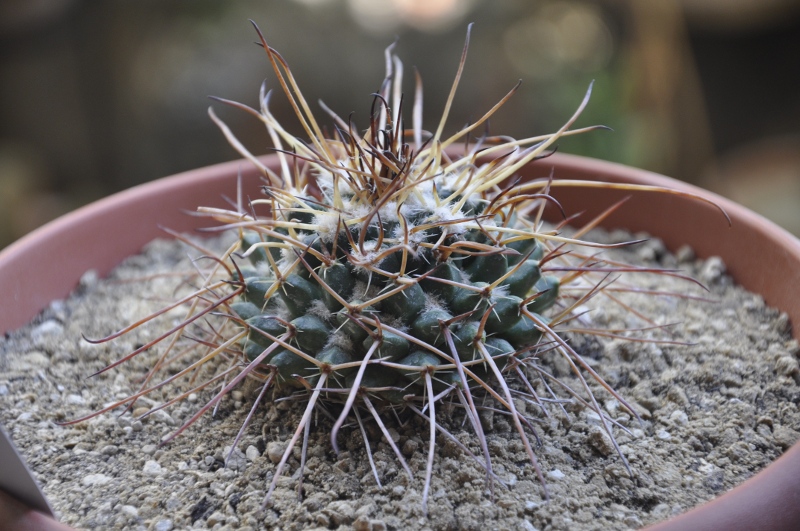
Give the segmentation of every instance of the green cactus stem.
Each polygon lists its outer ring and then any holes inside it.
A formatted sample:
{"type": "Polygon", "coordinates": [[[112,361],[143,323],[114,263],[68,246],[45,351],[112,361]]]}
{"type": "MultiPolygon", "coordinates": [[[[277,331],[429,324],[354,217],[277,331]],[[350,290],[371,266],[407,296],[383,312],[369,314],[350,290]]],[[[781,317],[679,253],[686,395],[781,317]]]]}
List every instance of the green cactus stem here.
{"type": "MultiPolygon", "coordinates": [[[[605,263],[593,254],[607,246],[567,236],[541,222],[544,205],[557,203],[550,193],[566,183],[548,177],[546,167],[540,180],[514,181],[519,169],[549,154],[557,140],[598,127],[573,128],[591,93],[591,86],[573,116],[555,133],[518,140],[480,135],[480,128],[512,96],[516,87],[475,122],[448,136],[444,134],[449,112],[465,63],[466,43],[449,98],[435,132],[422,130],[421,83],[418,79],[411,128],[404,127],[401,63],[389,47],[385,80],[375,98],[367,129],[362,130],[325,108],[335,132],[326,136],[304,99],[286,62],[255,29],[280,86],[304,129],[304,138],[291,136],[269,109],[270,93],[262,87],[259,110],[220,99],[259,118],[273,142],[278,167],[267,167],[246,149],[210,109],[210,116],[237,150],[263,172],[265,197],[230,209],[200,208],[199,212],[238,234],[238,240],[219,260],[203,286],[181,302],[190,306],[184,322],[109,368],[170,337],[170,349],[194,322],[216,319],[211,336],[200,343],[208,352],[169,380],[180,377],[215,358],[240,359],[210,381],[223,381],[221,390],[173,436],[179,434],[247,376],[261,381],[260,401],[267,388],[306,400],[306,410],[274,474],[264,505],[268,503],[290,455],[319,403],[340,415],[331,434],[333,449],[345,418],[355,418],[364,433],[363,422],[374,421],[386,435],[387,410],[421,416],[429,423],[429,450],[422,502],[426,507],[437,433],[455,440],[436,420],[437,402],[448,400],[459,406],[480,443],[489,486],[495,483],[491,457],[479,416],[479,404],[486,400],[509,415],[547,498],[545,482],[530,442],[535,420],[514,405],[518,395],[545,408],[539,392],[561,401],[555,390],[564,388],[538,364],[545,358],[564,358],[583,387],[567,394],[596,413],[613,441],[612,421],[598,403],[585,375],[636,416],[635,411],[572,348],[564,335],[576,307],[602,292],[609,272],[636,270],[605,263]],[[250,268],[239,269],[240,257],[246,257],[250,268]]],[[[165,353],[138,393],[105,409],[127,405],[161,385],[148,383],[165,359],[165,353]]],[[[679,193],[650,187],[604,183],[604,187],[679,193]]],[[[410,477],[410,469],[388,435],[386,437],[410,477]]],[[[630,470],[624,455],[617,448],[620,460],[630,470]]],[[[246,430],[252,411],[236,439],[246,430]]]]}

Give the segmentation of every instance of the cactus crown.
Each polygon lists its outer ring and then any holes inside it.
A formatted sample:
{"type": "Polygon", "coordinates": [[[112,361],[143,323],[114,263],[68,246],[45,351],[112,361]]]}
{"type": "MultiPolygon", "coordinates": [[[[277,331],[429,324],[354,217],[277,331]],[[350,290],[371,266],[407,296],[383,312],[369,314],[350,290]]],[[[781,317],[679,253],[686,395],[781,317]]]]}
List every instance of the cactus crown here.
{"type": "MultiPolygon", "coordinates": [[[[520,168],[547,153],[560,137],[592,129],[570,129],[589,99],[589,91],[573,116],[556,133],[522,140],[484,136],[470,142],[471,135],[512,95],[516,87],[480,119],[451,136],[443,136],[448,113],[464,64],[466,47],[445,109],[435,133],[421,130],[421,83],[418,76],[412,129],[403,127],[402,64],[389,47],[386,53],[387,76],[373,102],[369,127],[363,132],[322,105],[335,124],[335,136],[324,136],[285,61],[256,30],[279,82],[308,137],[307,142],[290,135],[268,110],[269,94],[262,86],[260,111],[222,99],[262,120],[277,151],[279,171],[273,171],[248,151],[210,109],[210,115],[237,150],[262,170],[266,197],[230,210],[201,208],[199,212],[238,232],[239,238],[218,261],[217,273],[188,299],[194,302],[179,334],[193,321],[222,314],[223,322],[202,346],[209,350],[184,373],[218,355],[236,354],[242,361],[221,374],[236,376],[173,436],[181,432],[248,375],[265,382],[254,409],[269,388],[306,395],[307,409],[274,475],[266,503],[296,442],[308,427],[315,405],[325,401],[339,414],[331,433],[333,449],[346,418],[368,412],[394,447],[381,416],[389,408],[414,412],[429,422],[429,457],[423,499],[426,503],[437,433],[461,444],[436,422],[436,405],[446,398],[462,406],[467,421],[480,440],[488,482],[494,481],[490,456],[478,414],[477,396],[489,396],[510,416],[543,487],[544,482],[529,440],[533,424],[514,404],[520,397],[547,414],[546,397],[561,388],[569,398],[596,411],[613,441],[609,418],[599,406],[583,374],[587,374],[636,414],[567,343],[559,329],[573,318],[573,309],[603,290],[605,276],[617,266],[581,253],[579,245],[601,247],[542,228],[541,215],[546,202],[558,204],[548,193],[559,182],[547,179],[522,183],[512,180],[520,168]],[[583,391],[563,386],[538,364],[540,356],[563,355],[583,385],[583,391]],[[564,285],[570,285],[570,296],[561,296],[564,285]]],[[[160,386],[143,385],[141,392],[106,409],[128,403],[160,386]]],[[[393,449],[408,474],[412,474],[398,448],[393,449]]],[[[165,353],[147,379],[152,377],[165,358],[165,353]]]]}

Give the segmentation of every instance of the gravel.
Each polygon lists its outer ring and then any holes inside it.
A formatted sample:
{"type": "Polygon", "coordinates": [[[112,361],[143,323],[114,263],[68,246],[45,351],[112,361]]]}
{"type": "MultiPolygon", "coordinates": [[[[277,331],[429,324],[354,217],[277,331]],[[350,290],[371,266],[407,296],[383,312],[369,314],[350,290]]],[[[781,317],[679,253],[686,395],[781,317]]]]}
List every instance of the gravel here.
{"type": "MultiPolygon", "coordinates": [[[[94,345],[81,338],[104,336],[164,305],[192,279],[174,271],[192,271],[184,250],[174,243],[155,242],[104,280],[89,272],[70,299],[55,302],[28,326],[0,340],[0,418],[25,456],[62,521],[84,529],[381,529],[523,529],[549,530],[634,529],[686,510],[737,485],[778,457],[800,436],[798,343],[790,337],[788,317],[766,307],[760,297],[735,287],[718,259],[697,262],[691,249],[684,248],[673,258],[657,240],[623,256],[627,261],[655,260],[655,266],[676,267],[708,284],[710,294],[675,278],[651,275],[630,277],[643,287],[675,290],[715,301],[635,295],[634,305],[660,324],[672,323],[670,340],[688,344],[635,343],[612,338],[593,341],[571,338],[592,366],[631,404],[642,419],[638,422],[609,394],[596,391],[601,405],[626,431],[616,428],[613,436],[632,467],[630,476],[595,414],[566,404],[567,417],[555,411],[536,425],[541,444],[534,448],[548,484],[551,500],[547,502],[513,427],[502,414],[482,415],[495,472],[507,485],[488,492],[484,470],[450,441],[439,436],[427,516],[420,507],[427,454],[427,425],[413,417],[389,423],[392,438],[408,461],[415,478],[409,481],[392,450],[374,426],[367,425],[374,460],[382,486],[376,485],[357,425],[344,427],[339,456],[332,452],[329,436],[332,420],[317,414],[310,436],[302,498],[298,497],[300,450],[295,451],[267,509],[260,508],[266,490],[302,412],[302,402],[267,402],[261,406],[225,465],[231,446],[259,388],[250,381],[170,443],[160,444],[211,397],[212,390],[198,391],[171,407],[140,419],[135,418],[168,395],[139,399],[134,410],[118,409],[70,426],[57,424],[97,411],[138,390],[158,351],[147,352],[112,370],[89,376],[149,340],[180,317],[179,310],[112,342],[94,345]]],[[[594,326],[643,326],[641,321],[612,303],[592,310],[585,318],[594,326]]],[[[440,422],[474,453],[481,449],[456,407],[448,409],[440,422]]],[[[544,358],[543,365],[575,386],[562,360],[544,358]]]]}

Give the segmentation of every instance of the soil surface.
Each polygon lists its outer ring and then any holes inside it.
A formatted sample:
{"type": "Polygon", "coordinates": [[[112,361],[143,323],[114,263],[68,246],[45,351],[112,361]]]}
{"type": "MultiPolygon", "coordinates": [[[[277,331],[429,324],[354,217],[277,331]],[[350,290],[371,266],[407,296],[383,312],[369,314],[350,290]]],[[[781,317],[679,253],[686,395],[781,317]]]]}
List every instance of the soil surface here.
{"type": "MultiPolygon", "coordinates": [[[[638,334],[684,344],[634,342],[618,339],[569,337],[596,371],[634,406],[642,421],[629,414],[615,398],[593,385],[599,403],[618,424],[613,433],[632,470],[630,476],[595,414],[570,403],[550,405],[548,419],[522,400],[516,405],[537,421],[540,443],[534,447],[550,493],[548,502],[509,417],[487,408],[482,419],[497,480],[491,494],[483,467],[443,435],[438,437],[427,517],[420,508],[427,457],[428,424],[420,418],[402,416],[389,423],[390,433],[415,474],[411,481],[374,423],[364,422],[381,486],[377,486],[357,423],[346,427],[340,435],[341,454],[333,454],[329,436],[332,420],[318,413],[310,433],[302,499],[298,499],[300,448],[296,449],[267,509],[259,508],[279,460],[304,408],[301,401],[268,402],[259,409],[225,467],[223,462],[259,388],[252,381],[226,397],[213,415],[209,412],[169,445],[159,446],[162,437],[174,431],[211,397],[211,389],[189,394],[185,400],[140,420],[136,418],[163,397],[140,398],[132,412],[119,409],[76,425],[62,426],[56,422],[78,418],[133,393],[158,352],[147,352],[105,373],[89,376],[153,338],[181,317],[179,309],[110,343],[92,345],[81,337],[100,338],[148,314],[185,290],[190,277],[172,272],[193,270],[185,248],[173,243],[153,242],[142,255],[130,258],[105,281],[87,272],[74,296],[53,304],[29,326],[0,340],[0,419],[24,454],[61,520],[80,529],[175,529],[464,529],[555,530],[636,529],[684,511],[735,486],[773,461],[800,437],[798,345],[790,336],[788,317],[766,307],[761,298],[735,287],[718,259],[696,261],[688,248],[670,256],[657,239],[620,253],[624,261],[677,269],[704,282],[710,293],[686,281],[662,275],[629,275],[624,283],[714,300],[614,293],[660,324],[675,325],[638,334]]],[[[582,327],[641,328],[648,324],[605,297],[597,297],[593,309],[575,322],[582,327]]],[[[476,438],[459,407],[438,402],[439,422],[476,455],[482,455],[476,438]]],[[[540,364],[573,387],[580,387],[562,359],[545,355],[540,364]]],[[[613,233],[602,237],[614,240],[627,237],[613,233]]]]}

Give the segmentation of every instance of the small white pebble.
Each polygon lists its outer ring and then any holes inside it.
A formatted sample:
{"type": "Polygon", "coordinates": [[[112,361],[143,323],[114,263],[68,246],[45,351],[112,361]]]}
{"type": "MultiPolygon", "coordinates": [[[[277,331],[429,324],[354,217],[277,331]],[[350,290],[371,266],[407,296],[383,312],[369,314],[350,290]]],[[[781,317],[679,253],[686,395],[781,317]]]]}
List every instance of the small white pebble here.
{"type": "Polygon", "coordinates": [[[253,461],[254,461],[261,456],[260,452],[258,450],[255,446],[251,445],[247,447],[245,454],[248,460],[253,461]]]}
{"type": "Polygon", "coordinates": [[[134,518],[138,517],[138,510],[136,507],[129,505],[124,505],[122,506],[121,507],[121,512],[129,516],[134,518]]]}
{"type": "Polygon", "coordinates": [[[148,444],[142,447],[142,452],[147,455],[154,455],[157,449],[157,446],[153,444],[148,444]]]}
{"type": "Polygon", "coordinates": [[[605,430],[598,426],[590,426],[589,432],[587,435],[587,443],[605,456],[610,456],[615,450],[615,448],[612,440],[605,430]]]}
{"type": "Polygon", "coordinates": [[[50,363],[50,359],[45,353],[38,351],[32,351],[25,354],[23,359],[28,363],[36,367],[47,367],[50,363]]]}
{"type": "Polygon", "coordinates": [[[566,476],[563,472],[558,469],[555,469],[548,472],[547,475],[550,479],[558,480],[562,479],[566,476]]]}
{"type": "Polygon", "coordinates": [[[670,433],[668,431],[664,430],[660,430],[656,433],[656,437],[662,440],[666,441],[671,439],[672,437],[670,433]]]}
{"type": "Polygon", "coordinates": [[[54,320],[50,319],[42,323],[31,331],[31,337],[36,344],[43,339],[62,334],[64,329],[61,324],[54,320]]]}
{"type": "Polygon", "coordinates": [[[680,262],[688,262],[694,259],[696,255],[692,247],[688,245],[683,245],[676,251],[675,255],[676,259],[680,262]]]}
{"type": "Polygon", "coordinates": [[[244,454],[238,449],[234,449],[230,446],[225,446],[223,453],[224,459],[226,459],[226,465],[228,469],[235,470],[239,470],[243,469],[246,465],[246,459],[244,454]]]}
{"type": "Polygon", "coordinates": [[[400,435],[395,428],[389,428],[388,432],[393,442],[396,443],[400,440],[400,435]]]}
{"type": "Polygon", "coordinates": [[[107,445],[104,445],[100,452],[104,455],[114,455],[118,453],[119,449],[119,447],[115,445],[111,444],[107,445]]]}
{"type": "Polygon", "coordinates": [[[174,528],[172,520],[158,520],[153,526],[153,531],[170,531],[174,528]]]}
{"type": "Polygon", "coordinates": [[[612,417],[616,416],[620,409],[620,402],[615,399],[610,399],[605,401],[604,406],[606,410],[612,417]]]}
{"type": "Polygon", "coordinates": [[[681,426],[685,426],[688,422],[688,415],[684,411],[680,410],[675,410],[670,416],[670,421],[677,425],[681,426]]]}
{"type": "Polygon", "coordinates": [[[623,522],[628,526],[633,529],[638,529],[642,527],[642,521],[637,515],[629,514],[623,518],[623,522]]]}
{"type": "Polygon", "coordinates": [[[173,495],[166,501],[165,507],[167,511],[173,512],[178,510],[183,507],[183,502],[173,495]]]}
{"type": "Polygon", "coordinates": [[[90,474],[83,477],[81,483],[85,486],[101,486],[106,484],[110,482],[111,478],[103,474],[90,474]]]}
{"type": "Polygon", "coordinates": [[[175,423],[174,419],[164,410],[158,410],[153,413],[153,418],[168,425],[174,425],[175,423]]]}
{"type": "Polygon", "coordinates": [[[85,400],[81,395],[75,394],[71,394],[66,397],[66,400],[67,404],[74,405],[80,405],[85,404],[85,400]]]}
{"type": "Polygon", "coordinates": [[[66,318],[65,313],[67,310],[67,305],[65,301],[61,299],[58,299],[51,302],[49,307],[51,311],[57,314],[56,318],[63,322],[66,318]]]}
{"type": "Polygon", "coordinates": [[[602,425],[601,417],[595,411],[591,410],[584,410],[583,413],[585,418],[588,423],[598,425],[602,425]]]}
{"type": "Polygon", "coordinates": [[[143,473],[150,475],[160,475],[162,472],[162,468],[160,464],[156,461],[152,460],[147,460],[143,468],[143,473]]]}
{"type": "Polygon", "coordinates": [[[508,487],[512,487],[517,484],[518,479],[516,475],[512,473],[510,473],[505,479],[506,483],[508,487]]]}
{"type": "Polygon", "coordinates": [[[224,514],[218,511],[208,517],[206,521],[206,525],[210,528],[214,527],[216,524],[221,523],[219,524],[225,523],[226,519],[224,514]]]}
{"type": "Polygon", "coordinates": [[[701,281],[706,284],[711,284],[719,280],[726,271],[724,263],[720,257],[716,256],[712,256],[705,261],[699,274],[701,281]]]}
{"type": "Polygon", "coordinates": [[[271,461],[276,464],[280,462],[285,451],[287,446],[285,442],[277,441],[270,441],[267,446],[267,454],[270,460],[271,461]]]}
{"type": "Polygon", "coordinates": [[[92,268],[84,273],[81,277],[79,281],[79,286],[84,289],[94,287],[98,282],[100,277],[97,271],[92,268]]]}

